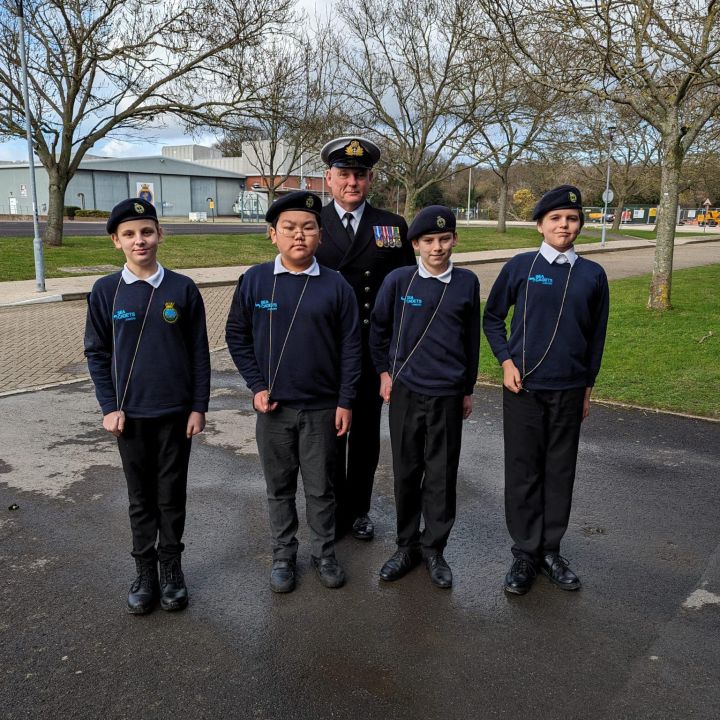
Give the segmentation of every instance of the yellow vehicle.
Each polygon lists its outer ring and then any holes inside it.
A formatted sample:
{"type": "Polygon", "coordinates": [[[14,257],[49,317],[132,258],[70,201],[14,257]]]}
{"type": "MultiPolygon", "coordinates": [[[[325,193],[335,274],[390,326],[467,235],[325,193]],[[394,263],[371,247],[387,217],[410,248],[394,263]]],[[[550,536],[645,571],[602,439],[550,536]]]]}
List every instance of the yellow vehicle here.
{"type": "Polygon", "coordinates": [[[720,210],[714,209],[708,209],[707,212],[705,210],[699,211],[696,216],[697,222],[699,226],[704,226],[706,223],[706,213],[707,215],[707,225],[710,227],[714,227],[720,224],[720,210]]]}

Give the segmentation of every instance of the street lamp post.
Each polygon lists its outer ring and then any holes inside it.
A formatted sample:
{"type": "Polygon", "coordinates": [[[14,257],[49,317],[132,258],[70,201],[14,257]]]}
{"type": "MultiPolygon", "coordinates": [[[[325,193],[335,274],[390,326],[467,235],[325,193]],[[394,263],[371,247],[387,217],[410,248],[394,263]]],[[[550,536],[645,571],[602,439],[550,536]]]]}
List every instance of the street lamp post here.
{"type": "Polygon", "coordinates": [[[32,140],[31,119],[29,105],[28,75],[24,36],[25,32],[23,0],[17,0],[16,11],[19,21],[19,48],[21,67],[23,100],[24,104],[28,150],[28,162],[33,215],[34,238],[33,242],[35,266],[36,288],[37,292],[45,292],[45,273],[43,247],[39,229],[38,207],[35,175],[34,152],[32,140]]]}
{"type": "Polygon", "coordinates": [[[607,128],[608,132],[609,142],[607,162],[606,185],[602,198],[604,202],[602,221],[601,242],[601,247],[604,247],[606,242],[606,222],[608,203],[612,201],[614,194],[610,188],[610,179],[613,137],[616,129],[616,125],[609,125],[607,128]]]}
{"type": "Polygon", "coordinates": [[[469,228],[470,225],[470,204],[471,200],[472,178],[472,168],[470,165],[469,170],[468,189],[467,212],[466,223],[469,228]]]}

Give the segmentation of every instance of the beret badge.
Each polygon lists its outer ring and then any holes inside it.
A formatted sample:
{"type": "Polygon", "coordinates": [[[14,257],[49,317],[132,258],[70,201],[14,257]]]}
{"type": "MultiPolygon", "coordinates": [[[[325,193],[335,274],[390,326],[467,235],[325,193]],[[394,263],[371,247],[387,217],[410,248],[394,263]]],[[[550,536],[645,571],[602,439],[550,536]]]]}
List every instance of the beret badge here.
{"type": "Polygon", "coordinates": [[[437,227],[441,229],[444,228],[446,224],[446,220],[442,216],[438,215],[436,219],[436,223],[437,227]]]}
{"type": "Polygon", "coordinates": [[[141,215],[145,213],[145,209],[143,205],[139,203],[134,203],[134,208],[135,212],[139,215],[141,215]]]}
{"type": "Polygon", "coordinates": [[[568,194],[570,202],[575,203],[577,202],[577,197],[575,193],[573,192],[569,192],[569,194],[568,194]]]}
{"type": "Polygon", "coordinates": [[[305,200],[305,204],[307,208],[312,208],[314,205],[314,200],[312,196],[308,195],[305,200]]]}
{"type": "Polygon", "coordinates": [[[345,148],[345,154],[350,157],[361,157],[364,155],[364,151],[361,145],[357,140],[352,140],[345,148]]]}

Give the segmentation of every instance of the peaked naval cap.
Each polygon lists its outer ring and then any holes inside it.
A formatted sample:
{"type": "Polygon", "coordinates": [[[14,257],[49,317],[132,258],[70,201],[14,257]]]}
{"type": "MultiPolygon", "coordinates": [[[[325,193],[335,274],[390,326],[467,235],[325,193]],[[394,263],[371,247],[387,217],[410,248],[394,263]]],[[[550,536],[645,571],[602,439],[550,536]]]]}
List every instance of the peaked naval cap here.
{"type": "Polygon", "coordinates": [[[378,146],[370,140],[361,137],[351,136],[344,136],[332,140],[325,144],[321,150],[321,158],[328,167],[355,168],[372,168],[380,158],[381,152],[378,146]]]}

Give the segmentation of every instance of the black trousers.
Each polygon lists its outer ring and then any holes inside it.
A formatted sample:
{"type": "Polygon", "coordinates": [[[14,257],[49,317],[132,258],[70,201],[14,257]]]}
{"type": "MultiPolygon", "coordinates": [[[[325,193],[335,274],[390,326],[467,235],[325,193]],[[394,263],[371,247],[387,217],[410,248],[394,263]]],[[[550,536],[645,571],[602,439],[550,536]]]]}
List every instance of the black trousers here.
{"type": "Polygon", "coordinates": [[[129,513],[133,542],[132,555],[137,558],[168,560],[181,554],[184,548],[182,541],[186,516],[186,495],[188,466],[192,441],[186,437],[188,415],[183,413],[159,418],[126,418],[124,431],[118,438],[118,446],[127,482],[129,501],[129,513]]]}
{"type": "Polygon", "coordinates": [[[547,553],[559,553],[561,540],[567,529],[570,516],[585,389],[524,391],[517,394],[503,388],[503,403],[505,464],[505,505],[507,526],[513,542],[512,552],[515,557],[522,557],[535,561],[547,553]]]}
{"type": "Polygon", "coordinates": [[[425,557],[444,550],[456,516],[456,488],[462,433],[463,411],[463,396],[426,396],[411,391],[399,381],[393,385],[389,411],[389,420],[393,461],[395,498],[397,517],[397,544],[400,549],[413,549],[420,546],[425,557]],[[424,520],[424,530],[420,533],[421,514],[424,520]]]}
{"type": "Polygon", "coordinates": [[[318,410],[297,410],[281,406],[269,414],[257,413],[256,437],[266,485],[273,549],[273,559],[295,559],[298,546],[297,533],[298,525],[296,502],[298,470],[301,474],[306,501],[306,514],[311,537],[311,554],[316,557],[334,556],[335,523],[334,519],[335,501],[332,482],[335,465],[335,408],[318,410]]]}
{"type": "Polygon", "coordinates": [[[350,434],[336,439],[336,450],[337,458],[334,483],[336,498],[336,521],[339,529],[347,529],[355,518],[368,514],[370,506],[375,472],[379,461],[380,443],[380,421],[383,401],[379,394],[379,376],[374,369],[364,364],[353,407],[352,424],[350,434]]]}

